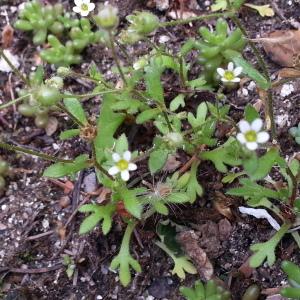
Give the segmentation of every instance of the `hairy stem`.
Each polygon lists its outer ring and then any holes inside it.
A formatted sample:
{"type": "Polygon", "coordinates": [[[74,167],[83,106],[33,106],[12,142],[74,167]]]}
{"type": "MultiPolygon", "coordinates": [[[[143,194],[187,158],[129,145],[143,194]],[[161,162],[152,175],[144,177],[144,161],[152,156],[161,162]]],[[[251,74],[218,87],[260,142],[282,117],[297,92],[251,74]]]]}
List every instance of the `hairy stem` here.
{"type": "Polygon", "coordinates": [[[0,106],[0,110],[15,104],[24,99],[28,97],[29,96],[31,95],[29,94],[25,95],[24,95],[18,98],[12,100],[1,105],[0,106]]]}
{"type": "Polygon", "coordinates": [[[127,82],[124,74],[121,67],[119,60],[117,56],[115,45],[114,37],[110,30],[109,32],[108,30],[109,36],[110,44],[113,58],[115,62],[118,69],[120,75],[124,84],[127,85],[127,82]]]}
{"type": "Polygon", "coordinates": [[[0,148],[2,148],[11,151],[19,152],[35,156],[40,157],[40,158],[54,162],[68,163],[72,163],[74,161],[72,160],[67,160],[54,157],[40,152],[25,148],[16,146],[2,142],[0,142],[0,148]]]}
{"type": "Polygon", "coordinates": [[[95,145],[93,142],[92,147],[93,161],[95,168],[99,170],[99,171],[105,175],[110,179],[114,181],[115,180],[114,177],[109,174],[107,170],[102,167],[98,162],[96,156],[96,150],[95,145]]]}
{"type": "MultiPolygon", "coordinates": [[[[276,139],[276,128],[274,116],[273,101],[272,91],[270,88],[267,92],[267,111],[270,119],[271,125],[271,133],[272,139],[276,139]]],[[[260,66],[264,75],[271,85],[271,80],[269,72],[266,64],[261,53],[252,41],[248,39],[248,43],[257,59],[260,66]]],[[[231,18],[236,25],[236,26],[240,28],[241,31],[246,38],[248,38],[248,35],[246,30],[236,15],[232,15],[231,18]]]]}
{"type": "Polygon", "coordinates": [[[226,13],[214,13],[206,15],[196,16],[198,17],[193,17],[185,19],[181,19],[167,22],[162,22],[158,25],[161,27],[172,26],[186,24],[196,21],[198,21],[216,18],[221,17],[225,18],[230,17],[231,17],[235,14],[232,12],[228,12],[226,13]]]}

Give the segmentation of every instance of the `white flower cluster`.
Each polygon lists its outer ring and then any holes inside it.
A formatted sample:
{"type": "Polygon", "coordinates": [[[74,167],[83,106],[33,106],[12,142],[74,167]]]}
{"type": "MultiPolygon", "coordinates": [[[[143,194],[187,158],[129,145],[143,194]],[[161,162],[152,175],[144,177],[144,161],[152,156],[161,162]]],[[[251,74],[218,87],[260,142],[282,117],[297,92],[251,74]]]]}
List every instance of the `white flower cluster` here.
{"type": "Polygon", "coordinates": [[[74,2],[76,6],[73,7],[73,11],[76,13],[80,14],[83,18],[84,17],[88,16],[89,13],[95,9],[95,4],[91,2],[89,1],[91,0],[74,0],[74,2]]]}

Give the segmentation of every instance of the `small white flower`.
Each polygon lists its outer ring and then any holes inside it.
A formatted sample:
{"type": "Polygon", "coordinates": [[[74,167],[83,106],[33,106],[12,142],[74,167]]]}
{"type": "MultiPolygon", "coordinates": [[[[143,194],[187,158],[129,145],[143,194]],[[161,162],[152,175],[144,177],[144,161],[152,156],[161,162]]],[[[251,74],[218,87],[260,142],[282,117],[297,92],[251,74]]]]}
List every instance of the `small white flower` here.
{"type": "Polygon", "coordinates": [[[234,68],[234,65],[231,61],[228,65],[227,70],[220,68],[217,69],[217,73],[221,76],[221,80],[224,82],[233,82],[235,83],[240,82],[240,78],[238,77],[242,72],[242,67],[238,67],[234,68]]]}
{"type": "Polygon", "coordinates": [[[75,13],[79,13],[82,17],[84,17],[88,16],[89,13],[95,9],[95,4],[90,2],[90,0],[74,0],[74,2],[76,6],[73,7],[73,10],[75,13]]]}
{"type": "Polygon", "coordinates": [[[130,176],[129,173],[129,171],[133,171],[137,169],[137,165],[131,162],[130,163],[131,157],[131,152],[129,151],[125,151],[122,156],[122,157],[117,153],[113,153],[112,157],[114,161],[116,164],[108,170],[108,173],[113,176],[114,176],[119,173],[121,173],[121,177],[123,181],[128,181],[130,176]]]}
{"type": "MultiPolygon", "coordinates": [[[[14,67],[18,69],[20,65],[20,64],[18,60],[17,56],[13,55],[8,49],[4,49],[3,52],[4,54],[14,67]]],[[[0,59],[0,71],[3,72],[8,73],[12,71],[11,67],[8,64],[5,59],[1,56],[0,59]]]]}
{"type": "Polygon", "coordinates": [[[280,94],[283,97],[289,96],[293,91],[294,93],[294,88],[293,84],[283,84],[280,94]]]}
{"type": "Polygon", "coordinates": [[[251,150],[256,150],[258,147],[258,143],[264,143],[268,141],[269,139],[269,135],[266,131],[261,131],[263,124],[262,120],[260,119],[255,119],[251,124],[249,123],[245,120],[240,120],[239,125],[240,133],[237,134],[237,138],[238,140],[241,144],[245,144],[248,149],[251,150]]]}

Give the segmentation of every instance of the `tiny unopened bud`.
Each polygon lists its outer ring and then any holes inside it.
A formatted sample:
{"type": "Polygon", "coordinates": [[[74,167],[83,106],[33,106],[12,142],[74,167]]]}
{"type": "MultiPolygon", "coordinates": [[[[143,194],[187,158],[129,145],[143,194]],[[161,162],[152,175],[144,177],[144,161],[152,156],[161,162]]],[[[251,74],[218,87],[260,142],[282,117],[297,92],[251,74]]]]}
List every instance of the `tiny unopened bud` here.
{"type": "Polygon", "coordinates": [[[48,86],[53,87],[57,89],[62,89],[64,85],[63,78],[58,76],[55,76],[51,78],[46,80],[45,83],[48,86]]]}
{"type": "Polygon", "coordinates": [[[129,32],[135,32],[141,35],[146,35],[152,32],[156,29],[157,29],[159,24],[159,20],[157,16],[149,12],[137,12],[133,15],[130,15],[125,18],[131,23],[131,24],[128,29],[129,32]]]}
{"type": "Polygon", "coordinates": [[[72,72],[70,68],[66,67],[59,67],[57,70],[57,74],[62,77],[66,77],[70,75],[72,72]]]}
{"type": "Polygon", "coordinates": [[[143,36],[135,32],[131,32],[127,30],[123,30],[120,34],[119,39],[120,37],[120,42],[123,44],[128,44],[130,45],[135,43],[143,39],[143,36]]]}
{"type": "Polygon", "coordinates": [[[104,5],[96,16],[94,16],[94,19],[97,25],[105,29],[110,30],[111,30],[118,26],[119,20],[118,14],[118,10],[116,7],[109,5],[104,5]]]}

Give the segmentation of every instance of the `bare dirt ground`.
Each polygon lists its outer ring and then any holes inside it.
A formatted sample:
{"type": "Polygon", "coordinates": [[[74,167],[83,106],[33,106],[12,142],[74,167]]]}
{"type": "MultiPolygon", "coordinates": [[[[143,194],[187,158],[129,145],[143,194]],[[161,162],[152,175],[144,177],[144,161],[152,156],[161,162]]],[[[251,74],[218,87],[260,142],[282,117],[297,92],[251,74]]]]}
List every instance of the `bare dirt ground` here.
{"type": "MultiPolygon", "coordinates": [[[[50,163],[31,157],[0,150],[0,155],[8,161],[12,167],[7,189],[0,199],[0,298],[29,300],[36,299],[97,299],[146,300],[161,299],[176,300],[183,299],[179,293],[179,286],[192,284],[199,277],[190,275],[181,283],[177,277],[171,275],[172,263],[165,253],[154,245],[156,217],[136,229],[141,242],[134,238],[132,244],[132,251],[141,264],[143,272],[134,276],[132,284],[126,289],[121,286],[117,274],[108,269],[111,259],[117,253],[124,228],[122,221],[117,217],[112,231],[108,236],[104,236],[99,228],[87,235],[79,236],[78,229],[83,216],[74,212],[80,203],[93,199],[87,192],[99,189],[94,181],[95,177],[93,170],[82,171],[72,182],[75,188],[68,193],[59,183],[42,178],[42,171],[50,163]],[[62,254],[67,254],[74,259],[76,266],[75,275],[72,280],[68,279],[62,261],[62,254]]],[[[249,276],[239,270],[250,255],[249,246],[253,243],[266,240],[274,233],[267,223],[249,218],[242,217],[235,208],[240,204],[236,198],[232,207],[235,217],[230,222],[231,228],[229,238],[218,242],[218,249],[212,259],[217,276],[230,285],[233,299],[240,300],[242,294],[251,283],[258,283],[262,289],[276,288],[286,283],[286,279],[280,269],[280,260],[293,258],[295,262],[300,262],[299,250],[292,239],[288,237],[283,240],[277,252],[278,262],[272,267],[266,266],[250,271],[249,276]]],[[[11,142],[17,145],[23,145],[55,155],[61,154],[73,157],[85,151],[89,151],[83,143],[76,139],[67,142],[58,140],[58,133],[67,125],[62,123],[54,135],[48,137],[44,130],[37,129],[31,120],[20,116],[14,107],[0,113],[0,132],[11,142]]],[[[199,178],[206,192],[203,198],[199,199],[195,205],[176,208],[170,218],[175,222],[189,226],[206,224],[219,222],[223,218],[211,208],[211,200],[224,191],[220,176],[210,164],[206,164],[199,174],[199,178]]],[[[270,31],[280,29],[300,29],[300,2],[295,0],[251,1],[256,4],[274,4],[277,12],[273,18],[263,18],[253,11],[246,9],[241,10],[240,16],[252,39],[270,31]]],[[[293,93],[284,99],[280,94],[280,89],[274,92],[276,121],[279,133],[278,140],[287,156],[299,151],[297,145],[287,133],[287,129],[297,124],[300,120],[300,82],[295,80],[293,93]]],[[[21,58],[21,68],[28,72],[35,66],[37,51],[28,34],[16,31],[12,51],[21,58]]],[[[248,81],[243,87],[227,96],[232,106],[232,117],[239,120],[242,116],[244,106],[248,103],[256,103],[259,97],[248,81]]],[[[170,49],[175,47],[189,36],[195,36],[200,22],[191,27],[187,25],[159,30],[152,39],[159,42],[161,36],[167,36],[170,49]]],[[[92,59],[109,78],[113,57],[101,46],[91,46],[85,53],[82,69],[86,69],[92,59]]],[[[151,128],[123,128],[128,135],[133,147],[144,149],[148,147],[154,134],[151,128]]],[[[23,84],[15,75],[0,73],[0,99],[10,99],[23,84]]],[[[17,7],[22,1],[0,1],[0,31],[7,22],[13,23],[17,15],[17,7]]],[[[145,1],[115,0],[114,4],[118,5],[123,17],[134,10],[147,8],[145,1]]],[[[143,43],[129,49],[133,58],[146,53],[146,47],[143,43]]],[[[199,0],[196,14],[207,13],[212,2],[199,0]]],[[[96,113],[101,99],[97,98],[85,105],[90,113],[96,113]]],[[[68,89],[78,92],[85,88],[78,81],[68,80],[68,89]]],[[[190,104],[191,110],[206,98],[213,100],[213,96],[204,93],[195,97],[195,103],[190,104]]],[[[281,68],[265,56],[272,75],[281,68]]],[[[167,20],[166,11],[161,12],[151,8],[162,20],[167,20]]],[[[215,247],[215,241],[211,241],[209,236],[205,236],[209,247],[215,247]]],[[[255,62],[250,50],[246,49],[246,57],[255,62]]],[[[146,166],[140,168],[136,178],[146,170],[146,166]]],[[[210,26],[214,21],[202,23],[210,26]]],[[[69,1],[62,1],[67,7],[69,1]]],[[[187,159],[181,156],[182,162],[187,159]]],[[[57,3],[53,0],[48,2],[57,3]]]]}

